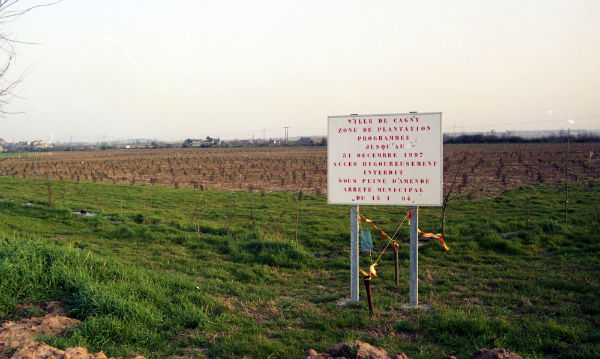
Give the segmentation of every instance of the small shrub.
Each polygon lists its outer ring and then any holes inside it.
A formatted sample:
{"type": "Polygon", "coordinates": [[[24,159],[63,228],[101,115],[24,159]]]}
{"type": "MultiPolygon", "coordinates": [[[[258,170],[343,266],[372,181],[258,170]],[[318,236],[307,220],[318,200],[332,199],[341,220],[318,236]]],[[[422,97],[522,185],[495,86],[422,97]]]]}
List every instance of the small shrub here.
{"type": "Polygon", "coordinates": [[[132,220],[136,223],[140,224],[144,223],[144,215],[140,213],[138,213],[132,217],[132,220]]]}
{"type": "Polygon", "coordinates": [[[457,235],[455,236],[470,234],[472,231],[471,225],[467,223],[460,223],[453,226],[449,227],[448,234],[453,235],[457,235]]]}
{"type": "Polygon", "coordinates": [[[407,320],[402,320],[394,324],[394,329],[398,332],[413,332],[417,330],[417,326],[413,321],[407,320]]]}
{"type": "Polygon", "coordinates": [[[478,242],[481,248],[492,250],[497,252],[516,255],[517,254],[523,254],[524,252],[522,247],[520,243],[513,239],[505,239],[501,238],[496,235],[492,235],[490,236],[481,238],[478,242]]]}
{"type": "Polygon", "coordinates": [[[300,250],[297,250],[293,244],[285,242],[277,242],[262,240],[250,240],[252,241],[237,242],[233,243],[230,247],[232,259],[242,262],[249,263],[255,263],[292,268],[301,268],[313,262],[313,258],[308,254],[300,250]]]}
{"type": "Polygon", "coordinates": [[[538,227],[540,227],[541,228],[543,232],[550,233],[557,233],[561,232],[562,228],[562,225],[556,220],[551,218],[547,218],[538,222],[538,227]]]}
{"type": "Polygon", "coordinates": [[[130,226],[132,225],[124,224],[119,226],[114,230],[112,232],[108,233],[108,237],[114,239],[130,239],[135,238],[136,234],[135,230],[130,226]]]}

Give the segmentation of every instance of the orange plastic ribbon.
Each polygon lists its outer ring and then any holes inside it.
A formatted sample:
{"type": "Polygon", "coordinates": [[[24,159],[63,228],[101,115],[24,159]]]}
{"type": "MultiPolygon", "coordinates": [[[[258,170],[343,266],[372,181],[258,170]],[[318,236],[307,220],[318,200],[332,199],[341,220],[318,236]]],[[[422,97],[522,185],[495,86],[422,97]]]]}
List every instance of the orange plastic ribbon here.
{"type": "Polygon", "coordinates": [[[375,269],[375,266],[377,266],[377,263],[373,263],[369,268],[369,273],[367,273],[361,269],[360,268],[360,272],[364,275],[362,276],[368,277],[368,280],[372,279],[371,278],[371,276],[377,276],[377,273],[375,269]]]}
{"type": "Polygon", "coordinates": [[[380,239],[387,238],[388,238],[393,241],[393,240],[390,236],[377,226],[375,224],[372,220],[365,218],[361,218],[361,220],[367,223],[370,223],[374,228],[380,232],[380,239]]]}
{"type": "MultiPolygon", "coordinates": [[[[443,237],[441,233],[436,234],[430,233],[426,233],[417,228],[417,233],[423,237],[430,238],[434,238],[438,239],[443,247],[446,251],[449,251],[449,247],[445,244],[443,237]]],[[[412,211],[409,211],[408,215],[409,217],[409,227],[410,225],[410,220],[412,216],[412,211]]]]}
{"type": "Polygon", "coordinates": [[[436,238],[440,241],[442,246],[443,246],[446,251],[449,251],[449,248],[445,243],[443,239],[443,237],[439,232],[438,234],[428,233],[423,232],[418,229],[417,228],[418,233],[423,237],[430,238],[436,238]]]}

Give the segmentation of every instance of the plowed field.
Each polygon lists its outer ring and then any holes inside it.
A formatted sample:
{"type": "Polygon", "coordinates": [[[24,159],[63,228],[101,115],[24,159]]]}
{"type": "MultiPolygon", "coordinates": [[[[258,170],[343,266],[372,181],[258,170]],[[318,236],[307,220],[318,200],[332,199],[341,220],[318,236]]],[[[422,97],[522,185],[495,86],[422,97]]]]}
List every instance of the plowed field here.
{"type": "MultiPolygon", "coordinates": [[[[23,158],[0,158],[0,172],[7,176],[29,178],[35,177],[84,181],[105,181],[172,186],[177,188],[183,186],[232,190],[263,191],[297,191],[325,195],[327,190],[327,152],[325,147],[310,148],[304,147],[285,147],[281,148],[233,148],[133,150],[121,150],[32,154],[23,158]]],[[[567,172],[570,181],[580,182],[600,177],[600,143],[570,144],[568,154],[566,144],[511,144],[477,145],[444,145],[444,183],[449,184],[456,177],[455,192],[479,198],[497,194],[504,190],[548,181],[563,180],[567,172]],[[461,171],[456,175],[462,158],[465,158],[461,171]]]]}

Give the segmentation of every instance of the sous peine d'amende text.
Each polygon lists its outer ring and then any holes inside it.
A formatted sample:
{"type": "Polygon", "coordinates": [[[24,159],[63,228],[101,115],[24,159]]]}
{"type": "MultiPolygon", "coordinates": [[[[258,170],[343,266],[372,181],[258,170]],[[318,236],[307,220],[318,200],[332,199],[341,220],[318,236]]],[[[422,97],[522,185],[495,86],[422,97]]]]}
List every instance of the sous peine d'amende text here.
{"type": "Polygon", "coordinates": [[[365,161],[361,162],[355,161],[339,161],[337,162],[333,162],[333,167],[356,167],[360,166],[365,167],[434,167],[438,165],[438,161],[378,161],[365,161]]]}

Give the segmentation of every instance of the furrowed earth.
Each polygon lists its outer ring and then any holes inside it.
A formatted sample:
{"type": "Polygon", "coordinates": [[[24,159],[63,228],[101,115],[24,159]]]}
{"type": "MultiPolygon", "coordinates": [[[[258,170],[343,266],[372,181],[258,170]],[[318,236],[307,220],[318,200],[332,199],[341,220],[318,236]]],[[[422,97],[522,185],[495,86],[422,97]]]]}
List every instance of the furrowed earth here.
{"type": "MultiPolygon", "coordinates": [[[[255,148],[164,149],[158,150],[115,150],[80,152],[34,153],[24,158],[0,158],[0,172],[8,176],[23,178],[48,177],[63,180],[162,185],[175,187],[186,186],[230,190],[302,192],[321,195],[327,194],[327,182],[326,147],[261,147],[255,148]]],[[[566,165],[569,180],[576,182],[600,174],[600,143],[575,143],[570,145],[567,158],[565,144],[490,144],[444,145],[444,167],[445,181],[452,181],[454,173],[464,157],[463,169],[457,184],[458,192],[476,199],[496,195],[505,190],[527,185],[564,180],[566,165]]]]}

